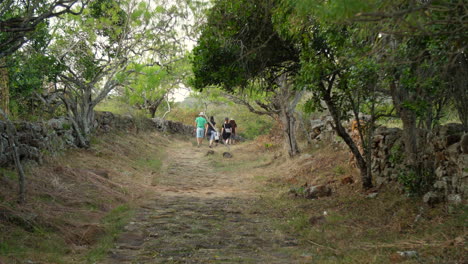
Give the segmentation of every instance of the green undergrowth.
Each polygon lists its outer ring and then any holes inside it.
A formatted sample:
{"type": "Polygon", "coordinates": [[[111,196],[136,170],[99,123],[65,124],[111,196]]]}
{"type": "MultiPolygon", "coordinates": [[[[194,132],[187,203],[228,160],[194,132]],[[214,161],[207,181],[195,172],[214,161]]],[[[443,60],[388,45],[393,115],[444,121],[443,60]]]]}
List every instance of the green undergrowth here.
{"type": "Polygon", "coordinates": [[[0,224],[0,228],[2,235],[0,241],[0,263],[18,264],[21,263],[53,263],[57,264],[80,263],[96,263],[103,258],[114,245],[115,238],[122,232],[124,226],[133,215],[134,211],[130,205],[127,204],[118,206],[112,210],[101,220],[100,225],[104,230],[104,234],[91,248],[80,260],[68,258],[71,250],[63,236],[53,230],[36,226],[32,230],[28,231],[23,228],[17,226],[0,224]]]}
{"type": "Polygon", "coordinates": [[[17,174],[18,175],[16,171],[12,169],[2,168],[0,168],[0,178],[3,178],[11,180],[17,180],[18,178],[17,174]]]}
{"type": "Polygon", "coordinates": [[[126,204],[125,205],[121,205],[115,208],[108,214],[102,219],[101,224],[105,230],[105,235],[100,238],[99,240],[85,256],[84,259],[86,263],[97,263],[101,260],[107,255],[109,250],[114,247],[115,240],[118,236],[123,230],[123,228],[130,220],[134,215],[135,211],[130,205],[126,204]]]}
{"type": "Polygon", "coordinates": [[[56,264],[67,263],[63,260],[63,256],[68,253],[68,248],[64,239],[51,230],[44,229],[37,227],[30,231],[27,231],[20,227],[11,225],[5,225],[0,223],[0,229],[3,234],[0,239],[0,262],[12,264],[21,263],[35,263],[34,261],[40,260],[46,263],[58,263],[56,264]]]}
{"type": "Polygon", "coordinates": [[[312,263],[391,263],[404,261],[404,263],[462,263],[465,256],[467,207],[457,207],[452,214],[447,213],[445,206],[430,208],[414,198],[409,198],[388,189],[380,191],[376,198],[370,198],[358,191],[351,191],[347,186],[330,197],[312,200],[290,196],[288,192],[289,188],[286,184],[262,180],[263,187],[259,189],[263,197],[258,201],[253,210],[261,210],[267,212],[276,227],[284,232],[294,234],[304,245],[308,245],[315,250],[312,263]],[[398,255],[397,251],[414,251],[418,252],[418,257],[403,259],[398,255]]]}

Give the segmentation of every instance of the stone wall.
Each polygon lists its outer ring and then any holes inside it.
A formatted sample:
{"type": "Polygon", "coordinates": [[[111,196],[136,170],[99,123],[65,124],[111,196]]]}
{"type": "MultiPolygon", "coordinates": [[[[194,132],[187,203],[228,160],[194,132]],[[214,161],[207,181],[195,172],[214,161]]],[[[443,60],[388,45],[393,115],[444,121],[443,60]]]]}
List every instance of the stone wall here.
{"type": "MultiPolygon", "coordinates": [[[[448,124],[428,133],[422,132],[420,134],[419,139],[424,148],[419,154],[419,158],[423,161],[424,167],[427,171],[427,176],[432,184],[431,191],[425,194],[423,200],[429,203],[433,203],[444,201],[458,204],[466,201],[468,193],[468,153],[463,145],[468,139],[468,134],[463,134],[463,128],[461,124],[448,124]]],[[[403,176],[402,173],[408,173],[404,164],[404,144],[402,138],[402,130],[397,128],[392,128],[380,127],[376,130],[373,142],[373,161],[371,166],[376,185],[394,181],[403,176]]]]}
{"type": "Polygon", "coordinates": [[[154,127],[160,131],[163,132],[167,132],[175,134],[179,134],[189,136],[195,136],[195,132],[194,131],[195,127],[193,126],[186,125],[182,123],[169,120],[167,120],[160,118],[154,118],[150,120],[152,122],[154,127]]]}
{"type": "MultiPolygon", "coordinates": [[[[56,153],[69,148],[76,148],[77,140],[70,121],[65,117],[61,117],[42,122],[14,122],[17,132],[18,148],[21,160],[33,160],[41,164],[43,154],[53,155],[56,153]]],[[[135,133],[141,130],[148,130],[155,129],[162,132],[175,133],[189,136],[193,135],[194,127],[185,125],[181,123],[160,119],[136,119],[129,115],[122,116],[113,114],[109,112],[96,112],[94,125],[96,133],[106,133],[114,130],[135,133]]],[[[11,149],[8,143],[8,137],[6,133],[6,124],[0,120],[0,167],[4,167],[13,164],[11,149]]]]}
{"type": "MultiPolygon", "coordinates": [[[[420,131],[419,139],[424,147],[424,150],[419,154],[424,163],[424,167],[427,171],[426,179],[430,185],[430,191],[425,194],[423,198],[427,203],[434,203],[444,201],[457,204],[466,202],[468,195],[468,134],[464,133],[462,125],[453,123],[439,127],[432,132],[420,131]]],[[[387,184],[393,182],[403,182],[402,178],[412,179],[404,163],[404,145],[402,137],[402,129],[396,128],[378,127],[375,132],[372,145],[372,162],[371,167],[374,181],[374,185],[387,184]]],[[[311,131],[310,135],[312,139],[325,142],[344,145],[345,149],[349,149],[342,140],[337,142],[336,134],[333,128],[331,117],[326,116],[316,120],[311,120],[310,125],[311,131]]],[[[356,142],[359,138],[348,123],[344,123],[344,127],[350,127],[349,132],[356,142]]],[[[357,142],[359,148],[361,143],[357,142]]]]}
{"type": "MultiPolygon", "coordinates": [[[[41,164],[43,153],[54,153],[70,147],[75,147],[75,139],[71,127],[71,123],[64,118],[58,118],[43,122],[37,122],[33,123],[27,122],[15,122],[17,133],[18,146],[18,151],[22,160],[34,160],[41,164]]],[[[8,137],[6,133],[6,124],[0,120],[0,167],[3,167],[13,163],[12,155],[12,151],[8,143],[8,137]]]]}

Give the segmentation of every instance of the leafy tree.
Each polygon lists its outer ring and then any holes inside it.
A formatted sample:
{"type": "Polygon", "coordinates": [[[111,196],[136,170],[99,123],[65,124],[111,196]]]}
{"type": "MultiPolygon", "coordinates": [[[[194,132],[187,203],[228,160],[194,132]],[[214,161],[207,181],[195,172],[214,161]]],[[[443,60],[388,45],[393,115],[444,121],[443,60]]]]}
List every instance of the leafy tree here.
{"type": "Polygon", "coordinates": [[[41,96],[46,88],[56,82],[57,76],[65,68],[58,62],[56,58],[46,53],[46,48],[51,40],[51,36],[48,31],[48,27],[45,23],[41,30],[37,29],[35,34],[27,44],[23,45],[22,49],[18,51],[12,56],[10,56],[5,60],[9,78],[8,86],[10,87],[13,113],[19,117],[32,118],[37,114],[37,109],[39,105],[43,105],[41,100],[45,99],[41,96]]]}
{"type": "Polygon", "coordinates": [[[295,133],[295,119],[294,114],[295,108],[302,94],[302,89],[296,90],[293,84],[293,76],[297,73],[299,60],[298,51],[291,40],[281,38],[275,29],[272,20],[272,15],[279,1],[260,1],[244,0],[235,2],[224,0],[216,1],[208,15],[207,23],[203,28],[198,44],[194,49],[193,67],[194,75],[193,84],[196,89],[203,90],[206,86],[220,85],[228,92],[242,92],[249,88],[273,95],[270,104],[270,108],[279,115],[283,123],[284,135],[289,154],[293,156],[299,153],[295,133]]]}
{"type": "Polygon", "coordinates": [[[13,53],[29,40],[34,34],[38,27],[48,19],[69,13],[77,15],[81,13],[87,1],[75,0],[59,0],[47,1],[29,0],[25,1],[15,0],[5,0],[0,3],[0,58],[4,57],[13,53]],[[77,11],[73,9],[78,6],[80,7],[77,11]]]}
{"type": "MultiPolygon", "coordinates": [[[[314,96],[306,105],[311,110],[317,109],[321,111],[322,101],[326,104],[328,110],[333,119],[336,132],[343,139],[350,149],[357,161],[357,165],[361,172],[362,182],[364,188],[368,188],[372,187],[372,178],[368,167],[369,163],[360,151],[356,143],[351,137],[341,122],[349,118],[348,112],[353,111],[355,120],[361,120],[359,114],[363,108],[360,102],[363,98],[368,96],[366,89],[374,89],[375,84],[370,80],[366,83],[365,90],[359,92],[354,85],[352,68],[353,62],[347,58],[351,53],[350,46],[357,51],[356,44],[351,36],[352,28],[335,25],[325,25],[315,22],[309,26],[309,30],[310,34],[301,34],[302,49],[302,66],[299,80],[309,90],[313,92],[314,96]]],[[[364,65],[358,66],[365,68],[360,71],[368,69],[364,65]]],[[[361,137],[363,140],[362,133],[361,129],[361,137]]]]}
{"type": "Polygon", "coordinates": [[[443,1],[434,0],[426,1],[417,0],[407,1],[374,0],[370,1],[356,0],[345,0],[340,7],[331,3],[321,3],[311,0],[300,0],[303,6],[315,2],[319,10],[328,10],[328,12],[314,12],[326,21],[335,20],[345,22],[354,21],[382,36],[382,40],[375,43],[375,52],[380,53],[382,68],[388,69],[393,66],[395,75],[394,79],[404,78],[403,83],[409,83],[418,89],[418,100],[405,103],[413,108],[419,126],[429,129],[433,126],[438,124],[443,108],[451,98],[458,110],[460,119],[467,129],[468,108],[465,103],[468,99],[468,92],[463,85],[463,72],[467,71],[466,40],[468,36],[466,11],[468,7],[466,1],[451,0],[443,1]],[[407,71],[404,75],[399,72],[407,71]]]}
{"type": "MultiPolygon", "coordinates": [[[[73,0],[42,1],[28,1],[6,0],[0,2],[0,68],[2,68],[2,84],[5,87],[0,87],[2,96],[2,106],[0,109],[0,115],[6,123],[9,144],[13,151],[15,166],[18,172],[19,177],[19,203],[25,202],[25,183],[26,185],[25,175],[22,167],[17,149],[17,143],[15,127],[10,120],[8,107],[10,78],[7,81],[7,75],[12,74],[4,67],[9,67],[7,62],[6,57],[14,53],[19,49],[33,37],[40,39],[44,32],[44,26],[47,19],[67,13],[79,14],[82,11],[85,4],[83,3],[77,13],[71,10],[78,3],[82,3],[81,1],[73,0]],[[37,38],[36,31],[40,32],[37,38]],[[5,111],[2,107],[6,108],[5,111]]],[[[41,78],[37,74],[36,78],[41,78]]]]}
{"type": "Polygon", "coordinates": [[[363,22],[374,22],[369,26],[377,29],[383,40],[373,46],[382,58],[380,64],[386,75],[384,80],[388,83],[395,107],[403,123],[405,146],[408,164],[417,170],[421,170],[417,155],[422,145],[418,142],[417,127],[431,129],[439,120],[450,98],[454,99],[460,114],[460,119],[466,128],[467,111],[466,103],[458,103],[468,100],[468,93],[465,87],[461,88],[458,78],[464,79],[459,73],[466,72],[466,39],[467,35],[466,10],[468,6],[465,1],[448,1],[411,1],[403,2],[381,1],[383,6],[375,5],[365,12],[361,13],[353,19],[363,22]]]}
{"type": "Polygon", "coordinates": [[[147,109],[150,113],[151,117],[154,118],[156,111],[166,97],[168,90],[161,87],[162,86],[163,78],[167,77],[167,72],[159,67],[160,66],[145,67],[141,65],[137,65],[134,69],[138,72],[134,81],[126,87],[126,95],[129,99],[129,103],[132,105],[137,105],[141,109],[147,109]]]}
{"type": "MultiPolygon", "coordinates": [[[[437,124],[450,97],[449,92],[458,91],[457,98],[467,98],[466,86],[460,90],[460,82],[455,82],[453,76],[460,77],[466,65],[466,56],[460,54],[466,54],[466,11],[466,4],[462,1],[389,1],[385,0],[365,1],[360,0],[330,1],[302,0],[296,1],[285,0],[279,14],[279,31],[299,37],[298,43],[302,43],[302,74],[304,82],[312,84],[310,88],[319,93],[315,105],[319,105],[319,99],[324,100],[333,116],[346,116],[332,109],[356,109],[356,102],[361,101],[349,96],[363,89],[358,86],[368,86],[355,73],[372,73],[366,82],[374,88],[370,90],[391,98],[398,115],[402,119],[407,164],[419,177],[423,177],[425,170],[417,157],[422,146],[418,138],[418,128],[430,129],[437,124]],[[322,79],[323,84],[313,82],[322,79]]],[[[381,96],[374,93],[368,93],[361,99],[372,102],[373,107],[379,107],[376,100],[381,96]]],[[[458,103],[461,114],[466,112],[466,103],[458,103]]],[[[341,130],[335,117],[338,132],[341,130]]],[[[363,179],[363,184],[371,181],[363,179]]],[[[351,147],[356,157],[357,152],[351,147]]]]}
{"type": "Polygon", "coordinates": [[[151,117],[154,118],[157,110],[165,100],[169,102],[171,93],[182,85],[184,85],[190,70],[186,57],[178,59],[168,67],[137,65],[130,65],[128,69],[134,73],[133,78],[125,88],[125,93],[131,105],[136,105],[141,109],[145,109],[149,111],[151,117]]]}
{"type": "Polygon", "coordinates": [[[59,81],[56,91],[65,105],[79,140],[79,146],[86,147],[89,143],[89,135],[93,128],[94,118],[94,107],[108,95],[115,88],[129,84],[135,71],[127,70],[128,64],[141,64],[151,67],[159,64],[163,65],[172,62],[182,48],[177,30],[179,21],[185,14],[179,12],[176,7],[163,0],[150,5],[137,0],[119,1],[104,0],[94,2],[85,10],[81,19],[70,16],[57,23],[56,41],[50,51],[68,68],[64,73],[59,75],[59,81]]]}

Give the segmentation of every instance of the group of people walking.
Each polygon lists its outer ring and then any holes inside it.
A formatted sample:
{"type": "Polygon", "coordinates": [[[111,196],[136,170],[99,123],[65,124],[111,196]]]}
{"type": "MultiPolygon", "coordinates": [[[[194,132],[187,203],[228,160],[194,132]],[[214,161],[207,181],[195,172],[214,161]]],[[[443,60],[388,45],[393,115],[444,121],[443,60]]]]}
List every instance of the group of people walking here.
{"type": "Polygon", "coordinates": [[[197,145],[199,148],[202,143],[204,137],[207,137],[209,140],[209,147],[217,146],[217,145],[221,139],[223,144],[234,144],[236,137],[236,131],[237,125],[234,119],[229,119],[227,116],[224,120],[224,122],[221,127],[221,132],[219,133],[216,127],[216,123],[213,116],[210,117],[209,121],[205,118],[205,114],[201,111],[199,115],[195,120],[196,131],[197,145]]]}

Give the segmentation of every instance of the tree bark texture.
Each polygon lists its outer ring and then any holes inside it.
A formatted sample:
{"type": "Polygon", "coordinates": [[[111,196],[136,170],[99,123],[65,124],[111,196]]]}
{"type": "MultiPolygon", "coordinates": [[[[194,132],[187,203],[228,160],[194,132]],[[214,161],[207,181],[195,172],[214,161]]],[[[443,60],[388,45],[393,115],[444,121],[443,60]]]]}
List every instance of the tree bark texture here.
{"type": "Polygon", "coordinates": [[[7,127],[7,132],[8,140],[9,144],[12,149],[12,153],[16,169],[17,169],[18,177],[19,188],[18,193],[18,202],[21,204],[25,202],[26,198],[25,189],[26,183],[24,171],[21,162],[17,147],[18,143],[16,137],[16,130],[14,125],[9,119],[7,114],[0,108],[0,116],[2,116],[6,123],[7,127]]]}
{"type": "Polygon", "coordinates": [[[280,114],[280,118],[282,122],[283,128],[283,132],[285,140],[285,145],[288,149],[288,153],[290,157],[294,157],[295,155],[299,154],[299,149],[297,144],[295,127],[296,121],[295,117],[294,116],[294,112],[290,112],[283,108],[282,107],[280,114]]]}
{"type": "Polygon", "coordinates": [[[310,134],[306,127],[306,125],[303,118],[302,114],[299,112],[298,111],[299,124],[300,128],[304,134],[305,137],[307,141],[307,144],[310,145],[312,144],[312,139],[310,134]]]}
{"type": "Polygon", "coordinates": [[[334,121],[335,125],[335,130],[339,136],[343,139],[350,149],[356,160],[361,176],[363,189],[367,189],[372,188],[372,179],[371,175],[367,173],[368,171],[368,165],[359,150],[357,146],[349,134],[343,126],[341,122],[341,116],[339,110],[336,106],[331,95],[331,88],[334,84],[334,77],[328,82],[329,89],[325,88],[322,82],[321,86],[324,93],[323,98],[334,121]]]}
{"type": "Polygon", "coordinates": [[[151,118],[155,118],[155,114],[157,110],[161,104],[164,100],[166,95],[165,94],[150,104],[148,108],[149,112],[150,112],[151,118]]]}
{"type": "Polygon", "coordinates": [[[288,149],[288,153],[291,158],[299,154],[300,152],[297,142],[296,131],[296,119],[294,115],[297,104],[302,96],[303,91],[292,90],[292,84],[291,80],[289,80],[287,75],[283,74],[278,78],[278,82],[279,90],[277,98],[277,104],[280,110],[279,114],[282,122],[283,128],[283,132],[285,141],[285,145],[288,149]]]}
{"type": "Polygon", "coordinates": [[[406,161],[409,166],[414,168],[418,165],[417,156],[418,151],[417,126],[417,118],[414,112],[403,105],[404,101],[408,101],[411,99],[409,93],[403,88],[398,87],[398,83],[392,82],[390,87],[393,103],[397,112],[401,119],[403,124],[403,139],[405,147],[406,161]]]}
{"type": "Polygon", "coordinates": [[[5,58],[1,58],[3,59],[0,59],[0,109],[1,107],[8,116],[9,114],[9,97],[10,99],[9,92],[9,78],[8,71],[6,67],[6,62],[5,58]]]}
{"type": "Polygon", "coordinates": [[[460,120],[464,127],[464,131],[468,133],[468,78],[468,55],[465,53],[455,55],[457,56],[454,65],[451,70],[452,74],[451,83],[451,91],[459,117],[460,120]]]}
{"type": "Polygon", "coordinates": [[[64,94],[60,96],[65,105],[67,109],[67,114],[72,124],[78,140],[77,144],[79,148],[80,147],[86,148],[89,147],[89,138],[90,134],[94,127],[94,106],[91,93],[92,91],[92,87],[88,87],[89,85],[80,89],[81,95],[76,97],[70,94],[64,94]]]}

